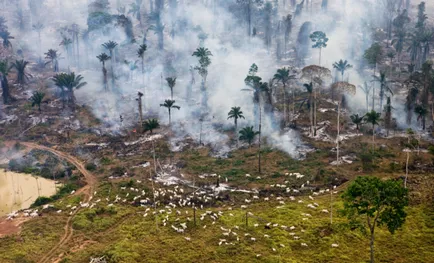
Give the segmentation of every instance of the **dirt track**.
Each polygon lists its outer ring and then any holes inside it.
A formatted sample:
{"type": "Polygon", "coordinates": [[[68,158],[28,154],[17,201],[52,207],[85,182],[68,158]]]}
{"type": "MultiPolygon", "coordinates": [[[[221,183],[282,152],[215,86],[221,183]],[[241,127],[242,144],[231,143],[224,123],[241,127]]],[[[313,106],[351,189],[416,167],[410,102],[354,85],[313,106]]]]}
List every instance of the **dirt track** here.
{"type": "MultiPolygon", "coordinates": [[[[87,170],[85,168],[82,162],[76,158],[66,153],[44,146],[29,142],[19,142],[23,145],[31,149],[37,149],[50,152],[58,157],[71,163],[82,173],[85,178],[87,185],[75,193],[79,194],[83,193],[86,197],[84,202],[88,202],[94,191],[97,181],[94,175],[87,170]]],[[[70,240],[73,234],[72,220],[75,216],[79,210],[78,208],[68,219],[64,227],[64,233],[62,237],[59,241],[57,245],[52,248],[49,252],[38,261],[38,263],[46,263],[50,262],[50,259],[55,255],[56,251],[70,240]]]]}

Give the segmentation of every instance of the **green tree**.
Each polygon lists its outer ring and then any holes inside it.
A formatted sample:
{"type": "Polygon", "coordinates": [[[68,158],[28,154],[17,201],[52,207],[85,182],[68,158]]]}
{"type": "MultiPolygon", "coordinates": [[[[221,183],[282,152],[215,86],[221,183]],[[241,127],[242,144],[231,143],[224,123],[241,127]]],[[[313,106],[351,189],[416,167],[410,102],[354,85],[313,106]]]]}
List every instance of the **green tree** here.
{"type": "MultiPolygon", "coordinates": [[[[237,135],[238,131],[238,119],[245,119],[245,118],[242,111],[240,107],[232,107],[230,111],[228,113],[228,118],[226,119],[234,119],[235,132],[237,135]]],[[[238,143],[238,135],[237,137],[237,145],[238,143]]]]}
{"type": "Polygon", "coordinates": [[[54,72],[59,72],[58,56],[59,58],[60,54],[57,53],[57,50],[49,49],[48,52],[45,53],[45,59],[49,60],[44,64],[48,64],[51,63],[54,72]]]}
{"type": "Polygon", "coordinates": [[[258,131],[254,131],[253,128],[253,126],[248,126],[239,131],[240,136],[239,137],[240,140],[246,141],[249,145],[250,148],[251,146],[251,144],[254,139],[259,133],[258,131]]]}
{"type": "Polygon", "coordinates": [[[10,35],[10,32],[6,30],[5,31],[1,31],[0,34],[0,38],[2,38],[3,43],[3,47],[6,48],[12,48],[12,43],[9,41],[12,39],[14,39],[14,37],[10,35]]]}
{"type": "Polygon", "coordinates": [[[360,176],[353,182],[349,186],[342,196],[344,203],[344,207],[343,212],[351,222],[356,223],[362,218],[366,220],[362,230],[366,230],[367,225],[370,235],[370,262],[374,263],[374,251],[375,229],[381,226],[386,226],[390,233],[392,234],[404,224],[406,217],[405,207],[408,206],[408,190],[402,186],[401,181],[392,179],[386,180],[382,180],[376,177],[366,176],[360,176]]]}
{"type": "Polygon", "coordinates": [[[175,100],[165,100],[164,104],[160,104],[160,107],[164,107],[168,109],[169,119],[169,126],[171,123],[171,109],[174,108],[179,110],[180,108],[180,106],[175,105],[175,100]]]}
{"type": "Polygon", "coordinates": [[[303,88],[304,86],[309,95],[308,100],[309,115],[310,127],[311,135],[315,134],[314,133],[313,114],[314,107],[313,106],[313,83],[312,82],[308,83],[303,84],[303,88]]]}
{"type": "Polygon", "coordinates": [[[0,83],[2,88],[2,92],[3,102],[5,104],[9,103],[12,99],[11,94],[10,96],[10,91],[7,77],[10,70],[7,59],[2,61],[0,61],[0,83]]]}
{"type": "Polygon", "coordinates": [[[366,115],[360,116],[358,115],[360,114],[354,114],[350,116],[351,120],[356,126],[357,133],[359,133],[360,129],[360,127],[363,123],[365,116],[366,115]]]}
{"type": "Polygon", "coordinates": [[[206,88],[206,81],[208,73],[208,68],[211,64],[211,61],[210,56],[212,56],[212,53],[208,49],[203,47],[199,47],[193,52],[192,56],[194,56],[198,58],[199,65],[194,67],[194,68],[199,74],[202,78],[201,86],[202,100],[201,105],[202,103],[202,108],[208,107],[207,106],[207,100],[208,100],[206,88]]]}
{"type": "Polygon", "coordinates": [[[97,57],[102,64],[103,80],[104,91],[108,91],[108,84],[107,75],[107,71],[105,67],[105,62],[111,59],[109,58],[112,58],[105,53],[101,53],[101,54],[97,56],[97,57]]]}
{"type": "Polygon", "coordinates": [[[24,84],[26,79],[27,80],[30,77],[32,77],[32,75],[26,72],[26,68],[29,63],[28,61],[21,60],[17,60],[11,64],[10,68],[12,69],[12,68],[16,70],[17,74],[17,83],[22,84],[24,84]]]}
{"type": "Polygon", "coordinates": [[[341,59],[333,64],[333,68],[334,68],[339,72],[341,73],[341,81],[344,81],[344,75],[345,71],[351,69],[353,66],[349,64],[347,60],[345,60],[345,61],[341,59]]]}
{"type": "Polygon", "coordinates": [[[88,84],[86,82],[82,82],[84,78],[80,75],[75,75],[74,71],[72,73],[62,73],[56,74],[53,78],[54,83],[61,91],[61,95],[63,103],[63,107],[65,107],[66,102],[69,102],[74,108],[75,104],[75,100],[74,91],[88,84]]]}
{"type": "Polygon", "coordinates": [[[159,121],[156,119],[147,119],[143,124],[143,129],[145,132],[148,131],[151,133],[149,134],[153,134],[153,130],[158,129],[160,126],[159,121]]]}
{"type": "Polygon", "coordinates": [[[393,95],[393,93],[389,85],[393,81],[388,80],[384,71],[380,71],[380,76],[373,75],[374,82],[378,82],[380,85],[380,109],[384,108],[383,107],[383,102],[385,93],[388,92],[392,95],[393,95]]]}
{"type": "Polygon", "coordinates": [[[374,150],[375,142],[375,125],[379,125],[379,121],[381,120],[381,114],[376,112],[377,111],[372,110],[371,112],[366,113],[365,117],[365,121],[368,123],[372,124],[372,132],[373,148],[374,150]]]}
{"type": "Polygon", "coordinates": [[[371,65],[374,69],[374,74],[372,75],[376,75],[376,73],[377,65],[382,62],[382,61],[384,57],[384,53],[383,49],[379,43],[373,43],[370,48],[369,48],[365,51],[363,56],[364,58],[370,66],[371,65]]]}
{"type": "Polygon", "coordinates": [[[31,103],[32,103],[32,107],[37,106],[40,113],[41,111],[41,103],[42,103],[45,96],[45,93],[37,91],[36,92],[35,91],[30,99],[31,103]]]}
{"type": "Polygon", "coordinates": [[[312,45],[312,48],[318,48],[319,50],[319,64],[321,67],[321,54],[322,48],[328,47],[327,46],[328,39],[325,33],[321,31],[314,31],[310,36],[311,41],[314,42],[314,45],[312,45]]]}
{"type": "Polygon", "coordinates": [[[115,84],[114,65],[116,60],[115,57],[115,49],[118,45],[119,44],[113,41],[109,41],[107,42],[102,44],[102,45],[105,49],[109,50],[109,54],[111,61],[111,70],[112,86],[112,90],[116,89],[115,88],[115,84]]]}
{"type": "Polygon", "coordinates": [[[426,126],[426,116],[428,113],[427,109],[422,105],[417,105],[415,108],[414,112],[417,114],[417,120],[421,122],[422,126],[422,129],[425,130],[426,126]]]}
{"type": "MultiPolygon", "coordinates": [[[[273,80],[276,80],[277,82],[281,82],[283,86],[284,112],[284,120],[285,124],[287,122],[288,114],[287,106],[288,102],[287,101],[286,88],[290,81],[294,79],[296,79],[296,75],[290,74],[290,69],[285,67],[282,68],[277,70],[276,74],[274,74],[273,80]]],[[[293,114],[295,114],[295,93],[293,88],[293,114]]]]}
{"type": "Polygon", "coordinates": [[[166,81],[171,91],[171,98],[173,101],[173,89],[176,84],[176,77],[168,77],[167,79],[166,77],[166,81]]]}

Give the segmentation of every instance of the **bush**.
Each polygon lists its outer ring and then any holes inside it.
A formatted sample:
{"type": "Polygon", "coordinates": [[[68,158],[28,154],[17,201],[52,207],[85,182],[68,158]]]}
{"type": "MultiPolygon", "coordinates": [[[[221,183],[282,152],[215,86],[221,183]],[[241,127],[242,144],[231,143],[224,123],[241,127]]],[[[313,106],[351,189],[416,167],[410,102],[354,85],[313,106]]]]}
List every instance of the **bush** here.
{"type": "Polygon", "coordinates": [[[86,163],[85,168],[89,171],[95,171],[97,167],[94,163],[86,163]]]}
{"type": "Polygon", "coordinates": [[[432,145],[428,147],[428,150],[430,154],[434,155],[434,146],[432,145]]]}
{"type": "Polygon", "coordinates": [[[107,165],[111,164],[111,160],[109,158],[105,157],[102,157],[100,162],[102,163],[100,164],[107,165]]]}
{"type": "Polygon", "coordinates": [[[49,197],[41,196],[40,197],[39,196],[31,206],[32,208],[35,207],[44,205],[49,203],[54,200],[53,199],[49,197]]]}

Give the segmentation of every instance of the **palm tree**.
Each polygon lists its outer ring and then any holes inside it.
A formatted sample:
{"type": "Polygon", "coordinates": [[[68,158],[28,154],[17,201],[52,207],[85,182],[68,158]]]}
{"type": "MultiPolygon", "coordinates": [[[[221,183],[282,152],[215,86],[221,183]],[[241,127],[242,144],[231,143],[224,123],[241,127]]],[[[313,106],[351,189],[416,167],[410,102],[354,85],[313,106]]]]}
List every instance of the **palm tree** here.
{"type": "Polygon", "coordinates": [[[147,46],[146,44],[142,44],[141,46],[140,44],[138,51],[137,49],[137,54],[140,59],[141,59],[142,75],[142,83],[144,86],[145,78],[145,72],[144,59],[145,51],[147,50],[147,46]]]}
{"type": "MultiPolygon", "coordinates": [[[[273,80],[277,80],[277,82],[281,82],[283,86],[284,106],[284,121],[286,125],[286,123],[288,114],[287,113],[287,105],[286,90],[286,86],[290,80],[294,79],[297,77],[294,75],[290,75],[290,69],[285,67],[284,68],[278,69],[276,73],[273,78],[273,80]]],[[[293,89],[293,114],[295,114],[295,94],[293,89]]]]}
{"type": "Polygon", "coordinates": [[[156,129],[158,129],[160,126],[159,121],[156,119],[147,119],[143,124],[143,129],[145,132],[148,131],[151,133],[149,134],[153,134],[153,130],[156,129]]]}
{"type": "Polygon", "coordinates": [[[203,108],[207,107],[207,100],[206,81],[208,73],[208,67],[211,63],[210,55],[211,56],[212,56],[212,52],[207,49],[209,48],[199,47],[193,52],[192,56],[194,56],[198,58],[199,65],[193,68],[198,71],[199,75],[202,77],[201,89],[202,97],[202,101],[201,103],[203,108]]]}
{"type": "Polygon", "coordinates": [[[306,88],[306,90],[309,95],[308,101],[309,111],[309,115],[310,125],[311,135],[315,134],[314,133],[313,128],[313,103],[313,84],[311,81],[310,83],[306,83],[302,85],[306,88]]]}
{"type": "MultiPolygon", "coordinates": [[[[373,75],[374,80],[372,81],[377,82],[381,83],[380,84],[380,109],[384,108],[383,107],[383,102],[384,96],[386,91],[393,95],[393,93],[389,86],[390,83],[392,83],[392,81],[389,81],[386,77],[386,73],[382,71],[380,72],[380,76],[373,75]]],[[[375,95],[374,93],[373,96],[375,95]]]]}
{"type": "Polygon", "coordinates": [[[32,75],[28,73],[26,73],[26,68],[29,63],[28,61],[21,60],[17,60],[11,64],[10,68],[14,68],[17,72],[17,83],[22,84],[24,84],[26,79],[27,79],[30,77],[32,77],[32,75]]]}
{"type": "Polygon", "coordinates": [[[160,104],[160,107],[166,107],[168,109],[169,117],[169,126],[171,123],[171,109],[174,108],[179,110],[180,108],[180,106],[175,105],[175,100],[165,100],[164,104],[160,104]]]}
{"type": "Polygon", "coordinates": [[[392,122],[392,112],[393,108],[391,105],[391,98],[389,97],[387,97],[386,104],[384,108],[385,115],[384,120],[385,127],[387,132],[387,138],[389,135],[389,129],[391,128],[392,122]]]}
{"type": "MultiPolygon", "coordinates": [[[[237,128],[238,123],[238,119],[243,118],[241,119],[245,119],[245,118],[242,111],[240,107],[232,107],[228,114],[228,118],[226,119],[230,119],[232,118],[234,119],[235,133],[237,134],[238,132],[238,126],[237,128]]],[[[237,138],[237,145],[239,140],[238,139],[238,135],[237,138]]]]}
{"type": "Polygon", "coordinates": [[[398,65],[399,71],[400,73],[401,54],[403,50],[407,36],[406,30],[404,29],[399,29],[395,34],[395,38],[393,39],[391,43],[395,49],[397,53],[398,65]]]}
{"type": "Polygon", "coordinates": [[[64,37],[61,43],[60,42],[60,46],[63,46],[64,47],[67,54],[68,63],[70,63],[71,57],[71,46],[73,43],[73,42],[70,38],[64,37]]]}
{"type": "Polygon", "coordinates": [[[166,78],[167,83],[171,91],[171,98],[173,101],[173,89],[176,84],[176,77],[168,77],[170,78],[166,78]]]}
{"type": "Polygon", "coordinates": [[[253,126],[248,126],[239,131],[240,136],[239,137],[240,140],[247,141],[249,145],[250,148],[251,146],[251,144],[255,137],[255,136],[259,134],[259,132],[253,130],[253,126]]]}
{"type": "Polygon", "coordinates": [[[372,110],[371,112],[366,113],[365,117],[365,121],[368,123],[372,124],[372,132],[373,148],[374,150],[375,144],[375,125],[379,125],[380,118],[381,114],[376,112],[377,111],[372,110]]]}
{"type": "Polygon", "coordinates": [[[119,44],[113,41],[109,41],[107,42],[102,44],[103,47],[108,50],[110,55],[111,61],[111,68],[112,86],[113,91],[115,88],[115,82],[114,69],[115,57],[114,50],[118,45],[119,44]]]}
{"type": "Polygon", "coordinates": [[[36,92],[35,91],[30,99],[30,100],[32,103],[32,107],[36,106],[37,104],[39,112],[41,112],[41,104],[43,100],[44,96],[45,98],[45,93],[37,91],[36,92]]]}
{"type": "Polygon", "coordinates": [[[139,22],[141,26],[142,22],[141,15],[141,9],[142,1],[144,0],[135,0],[135,3],[131,3],[130,5],[131,9],[128,12],[128,14],[131,14],[136,17],[136,18],[139,22]]]}
{"type": "Polygon", "coordinates": [[[360,127],[363,123],[365,116],[366,115],[360,116],[358,115],[360,114],[354,114],[350,116],[351,120],[356,126],[357,134],[359,134],[360,128],[360,127]]]}
{"type": "Polygon", "coordinates": [[[58,58],[58,56],[61,54],[57,54],[57,50],[49,49],[47,53],[45,53],[45,59],[49,60],[44,64],[48,64],[51,63],[53,68],[54,73],[59,71],[58,58]]]}
{"type": "Polygon", "coordinates": [[[164,48],[164,33],[165,25],[162,23],[161,18],[161,11],[159,11],[152,13],[150,16],[150,21],[151,19],[154,23],[149,28],[149,30],[154,31],[154,34],[158,35],[158,46],[159,50],[163,50],[164,48]]]}
{"type": "Polygon", "coordinates": [[[363,85],[364,86],[359,85],[359,88],[364,92],[365,96],[367,111],[369,110],[369,95],[372,88],[372,86],[368,85],[369,84],[365,81],[363,85]]]}
{"type": "Polygon", "coordinates": [[[83,78],[80,74],[76,76],[74,72],[70,73],[62,73],[56,74],[53,78],[53,80],[56,86],[61,90],[61,94],[63,102],[63,107],[65,106],[65,102],[68,101],[70,104],[75,105],[75,101],[74,90],[76,90],[88,84],[86,82],[82,82],[83,78]]]}
{"type": "Polygon", "coordinates": [[[41,48],[42,48],[41,37],[41,33],[44,28],[44,25],[40,22],[37,23],[33,25],[33,30],[37,32],[38,34],[39,52],[41,56],[42,51],[41,48]]]}
{"type": "Polygon", "coordinates": [[[1,61],[0,62],[0,82],[2,89],[2,91],[3,103],[6,104],[10,102],[12,98],[10,94],[10,93],[7,76],[9,72],[10,68],[8,65],[8,62],[5,60],[1,61]]]}
{"type": "Polygon", "coordinates": [[[9,31],[5,30],[6,31],[1,31],[0,34],[1,39],[2,37],[3,43],[3,47],[8,48],[12,48],[12,43],[11,45],[10,39],[14,39],[15,38],[11,36],[9,31]]]}
{"type": "Polygon", "coordinates": [[[105,62],[111,58],[110,56],[109,56],[105,53],[101,53],[101,54],[97,56],[97,57],[102,64],[103,79],[104,91],[108,91],[107,76],[107,71],[105,67],[105,62]]]}
{"type": "Polygon", "coordinates": [[[353,66],[349,64],[347,60],[343,61],[345,60],[340,59],[339,61],[334,63],[333,66],[339,73],[340,71],[341,77],[341,81],[344,81],[344,77],[345,71],[351,69],[353,66]]]}
{"type": "Polygon", "coordinates": [[[416,113],[418,117],[417,120],[422,122],[422,129],[425,130],[426,122],[426,116],[428,112],[426,108],[422,105],[417,105],[415,108],[415,113],[416,113]]]}

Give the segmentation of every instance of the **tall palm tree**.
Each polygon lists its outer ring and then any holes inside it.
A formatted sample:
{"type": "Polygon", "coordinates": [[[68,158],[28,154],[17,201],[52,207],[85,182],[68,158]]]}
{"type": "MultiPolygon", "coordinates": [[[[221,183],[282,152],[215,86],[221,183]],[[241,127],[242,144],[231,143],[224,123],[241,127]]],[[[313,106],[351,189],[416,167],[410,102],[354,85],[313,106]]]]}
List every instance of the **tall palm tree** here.
{"type": "Polygon", "coordinates": [[[371,112],[366,113],[365,117],[365,121],[368,123],[372,124],[372,132],[373,148],[374,150],[375,144],[375,125],[379,125],[379,121],[381,120],[380,115],[381,117],[381,114],[376,112],[377,111],[372,110],[371,112]]]}
{"type": "Polygon", "coordinates": [[[211,56],[212,56],[212,52],[207,49],[209,48],[199,47],[193,52],[192,56],[194,56],[198,58],[199,65],[193,68],[198,71],[199,74],[202,78],[201,86],[202,100],[201,105],[202,103],[202,108],[206,108],[207,106],[207,99],[208,101],[206,86],[206,81],[208,74],[208,68],[211,63],[210,55],[211,56]]]}
{"type": "Polygon", "coordinates": [[[73,41],[70,38],[64,37],[62,41],[59,45],[64,47],[65,50],[67,54],[68,65],[69,64],[72,58],[71,53],[71,46],[73,45],[73,41]]]}
{"type": "Polygon", "coordinates": [[[48,52],[45,53],[45,59],[49,60],[44,64],[48,64],[51,63],[54,72],[58,72],[59,70],[58,57],[61,55],[57,53],[57,50],[49,49],[48,52]]]}
{"type": "Polygon", "coordinates": [[[360,128],[360,127],[363,123],[365,116],[366,115],[360,116],[358,115],[360,114],[354,114],[350,116],[351,120],[356,126],[357,134],[359,134],[360,128]]]}
{"type": "Polygon", "coordinates": [[[8,64],[8,61],[4,60],[2,61],[0,61],[0,82],[2,90],[3,103],[5,104],[9,103],[12,99],[12,97],[11,97],[7,78],[10,68],[8,64]]]}
{"type": "Polygon", "coordinates": [[[115,57],[115,53],[114,51],[115,49],[118,45],[119,44],[113,41],[109,41],[107,42],[102,44],[103,47],[108,50],[110,55],[111,61],[111,68],[112,86],[113,91],[115,88],[115,80],[114,71],[115,57]]]}
{"type": "Polygon", "coordinates": [[[395,32],[395,38],[391,40],[393,41],[391,43],[395,49],[397,53],[397,55],[399,71],[400,72],[401,55],[407,38],[407,33],[405,29],[400,29],[395,32]]]}
{"type": "Polygon", "coordinates": [[[167,83],[171,91],[171,98],[173,101],[173,89],[176,84],[176,77],[169,77],[167,78],[166,79],[167,83]]]}
{"type": "Polygon", "coordinates": [[[358,87],[363,91],[365,95],[366,105],[366,109],[368,112],[369,108],[369,95],[372,88],[372,86],[368,85],[369,84],[365,81],[363,85],[359,85],[358,87]]]}
{"type": "MultiPolygon", "coordinates": [[[[245,119],[245,118],[242,112],[240,107],[232,107],[230,111],[228,113],[228,118],[226,119],[234,119],[235,133],[237,134],[238,132],[238,119],[245,119]]],[[[237,143],[238,145],[239,139],[239,138],[237,135],[237,143]]]]}
{"type": "Polygon", "coordinates": [[[80,75],[76,76],[74,72],[71,73],[60,73],[56,74],[53,78],[54,84],[61,90],[61,94],[63,102],[63,106],[64,108],[66,102],[69,102],[74,108],[75,102],[75,100],[74,91],[88,84],[86,82],[82,82],[84,78],[80,75]]]}
{"type": "MultiPolygon", "coordinates": [[[[286,124],[288,116],[287,105],[286,86],[290,81],[291,80],[296,78],[296,76],[290,74],[290,69],[285,67],[284,68],[278,69],[276,73],[273,78],[273,80],[277,80],[277,82],[281,82],[283,86],[284,106],[284,120],[285,124],[286,124]]],[[[295,114],[295,94],[293,89],[293,114],[295,114]]]]}
{"type": "Polygon", "coordinates": [[[142,77],[142,83],[144,86],[145,82],[145,72],[144,59],[145,51],[147,50],[147,46],[146,44],[142,44],[141,46],[140,44],[138,51],[137,49],[137,54],[140,59],[141,59],[142,77]]]}
{"type": "MultiPolygon", "coordinates": [[[[374,80],[372,81],[380,83],[380,109],[384,108],[383,107],[383,101],[385,93],[385,92],[389,92],[392,96],[393,94],[393,93],[389,86],[390,83],[392,83],[392,81],[390,81],[386,78],[386,74],[384,71],[380,71],[380,76],[373,75],[374,80]]],[[[374,93],[373,96],[375,95],[374,93]]]]}
{"type": "Polygon", "coordinates": [[[12,48],[12,42],[11,44],[10,40],[15,38],[11,36],[9,31],[5,30],[6,31],[1,31],[0,34],[0,38],[2,38],[3,43],[3,47],[6,48],[12,48]]]}
{"type": "Polygon", "coordinates": [[[109,58],[112,58],[105,53],[101,53],[101,54],[97,56],[97,57],[102,64],[103,80],[104,91],[108,91],[107,71],[105,67],[105,62],[111,59],[109,58]]]}
{"type": "Polygon", "coordinates": [[[151,133],[149,134],[153,134],[153,130],[156,129],[158,129],[160,126],[159,121],[156,119],[147,119],[143,124],[143,129],[145,132],[148,131],[151,133]]]}
{"type": "Polygon", "coordinates": [[[39,22],[37,23],[32,26],[33,30],[37,32],[38,34],[39,51],[39,52],[40,57],[42,53],[42,49],[41,34],[42,30],[43,32],[44,26],[41,22],[39,22]]]}
{"type": "Polygon", "coordinates": [[[421,121],[423,131],[426,127],[426,116],[428,112],[426,108],[422,105],[417,105],[415,108],[415,113],[416,113],[418,117],[417,118],[418,121],[421,121]]]}
{"type": "Polygon", "coordinates": [[[154,35],[155,33],[158,37],[158,46],[159,50],[163,50],[164,48],[164,34],[165,26],[162,22],[161,16],[161,12],[159,9],[158,11],[151,13],[150,18],[151,22],[152,20],[154,24],[150,25],[149,30],[154,31],[154,35]]]}
{"type": "Polygon", "coordinates": [[[258,131],[254,131],[253,128],[253,126],[248,126],[239,131],[240,136],[239,137],[240,140],[246,141],[249,145],[250,148],[251,146],[251,144],[254,139],[259,133],[258,131]]]}
{"type": "Polygon", "coordinates": [[[160,107],[166,107],[168,109],[169,117],[169,126],[171,123],[171,109],[174,108],[179,110],[180,108],[180,106],[175,105],[175,100],[165,100],[164,104],[160,104],[160,107]]]}
{"type": "Polygon", "coordinates": [[[344,81],[344,77],[345,71],[346,71],[352,68],[353,66],[349,64],[347,60],[344,60],[340,59],[339,61],[334,63],[333,66],[333,68],[340,72],[341,76],[341,80],[342,82],[344,81]]]}
{"type": "Polygon", "coordinates": [[[306,88],[306,90],[309,95],[308,101],[309,113],[310,126],[311,134],[312,135],[314,134],[313,127],[314,126],[313,123],[313,84],[311,81],[310,83],[306,83],[302,85],[306,88]]]}
{"type": "Polygon", "coordinates": [[[29,63],[28,61],[21,60],[17,60],[11,64],[10,68],[14,68],[17,72],[17,83],[22,84],[24,84],[26,79],[27,79],[30,77],[32,77],[32,75],[28,73],[26,73],[26,68],[29,63]]]}
{"type": "Polygon", "coordinates": [[[37,106],[38,106],[38,111],[41,112],[41,104],[43,101],[44,96],[45,98],[45,93],[37,91],[36,92],[35,91],[30,99],[30,100],[32,103],[32,107],[37,106]]]}

